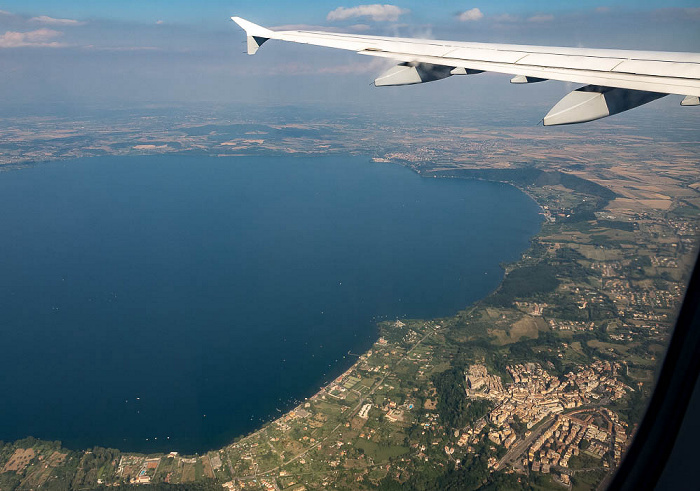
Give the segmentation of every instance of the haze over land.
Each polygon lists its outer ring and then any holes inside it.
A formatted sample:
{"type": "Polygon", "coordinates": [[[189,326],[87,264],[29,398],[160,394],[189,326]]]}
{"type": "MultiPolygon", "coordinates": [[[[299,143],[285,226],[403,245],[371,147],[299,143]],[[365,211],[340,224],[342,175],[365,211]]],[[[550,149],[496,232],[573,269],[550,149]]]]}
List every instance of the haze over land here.
{"type": "MultiPolygon", "coordinates": [[[[614,117],[575,127],[543,128],[535,124],[573,85],[550,82],[523,87],[510,85],[506,76],[482,74],[411,87],[377,89],[367,85],[386,65],[350,54],[270,42],[254,57],[242,55],[244,34],[227,20],[233,13],[265,25],[304,24],[353,32],[484,41],[699,52],[698,7],[691,1],[580,3],[574,8],[542,2],[499,2],[483,5],[444,2],[433,6],[413,2],[392,6],[242,2],[234,13],[226,3],[153,2],[132,4],[78,1],[57,3],[39,0],[29,8],[19,1],[4,2],[0,16],[0,62],[6,70],[0,85],[0,171],[41,172],[43,162],[92,157],[96,160],[165,154],[164,159],[227,157],[218,161],[323,156],[330,162],[352,156],[374,161],[376,166],[400,164],[427,178],[502,181],[520,188],[541,206],[546,222],[523,255],[504,266],[507,276],[496,292],[445,318],[403,319],[378,324],[380,338],[349,367],[311,397],[252,432],[200,455],[130,453],[114,449],[65,449],[60,443],[25,439],[0,445],[0,488],[88,489],[106,485],[173,484],[215,489],[309,489],[326,488],[477,489],[484,486],[518,489],[594,488],[610,476],[633,436],[653,384],[697,248],[700,184],[697,108],[681,108],[675,95],[614,117]]],[[[168,330],[153,342],[134,346],[146,353],[166,354],[168,330]]],[[[137,390],[148,377],[134,374],[127,385],[137,390]]]]}

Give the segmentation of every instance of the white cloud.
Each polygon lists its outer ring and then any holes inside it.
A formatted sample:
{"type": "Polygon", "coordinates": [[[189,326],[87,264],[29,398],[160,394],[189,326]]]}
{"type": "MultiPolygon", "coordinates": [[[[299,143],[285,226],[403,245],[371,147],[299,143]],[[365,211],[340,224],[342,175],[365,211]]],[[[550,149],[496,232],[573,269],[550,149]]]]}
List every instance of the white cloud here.
{"type": "Polygon", "coordinates": [[[411,12],[394,5],[382,4],[374,4],[370,5],[362,5],[348,8],[344,7],[338,7],[327,15],[327,21],[336,21],[359,17],[367,17],[374,21],[397,21],[401,15],[411,12]]]}
{"type": "Polygon", "coordinates": [[[86,24],[80,21],[71,19],[55,18],[43,15],[44,16],[33,17],[28,20],[31,22],[35,22],[49,25],[72,26],[76,26],[86,24]]]}
{"type": "Polygon", "coordinates": [[[0,35],[0,48],[35,47],[61,47],[65,45],[53,40],[63,34],[58,31],[43,28],[37,30],[25,32],[6,31],[4,34],[0,35]]]}
{"type": "Polygon", "coordinates": [[[461,13],[458,17],[459,20],[463,22],[470,21],[476,21],[482,19],[484,15],[479,8],[472,8],[461,13]]]}
{"type": "Polygon", "coordinates": [[[527,18],[528,22],[533,22],[537,23],[548,22],[554,20],[554,16],[550,14],[539,14],[541,15],[537,15],[527,18]]]}
{"type": "Polygon", "coordinates": [[[161,25],[164,24],[165,21],[163,20],[157,20],[156,23],[157,25],[161,25]]]}

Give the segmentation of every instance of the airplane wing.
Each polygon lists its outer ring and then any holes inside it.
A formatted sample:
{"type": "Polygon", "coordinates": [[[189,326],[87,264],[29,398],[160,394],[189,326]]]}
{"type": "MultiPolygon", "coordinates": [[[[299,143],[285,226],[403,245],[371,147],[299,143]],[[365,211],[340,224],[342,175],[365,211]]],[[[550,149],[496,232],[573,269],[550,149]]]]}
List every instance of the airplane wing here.
{"type": "Polygon", "coordinates": [[[469,75],[489,71],[514,75],[511,83],[531,83],[553,80],[586,84],[568,94],[552,108],[543,120],[544,126],[586,122],[622,112],[671,94],[685,95],[682,106],[700,105],[700,54],[686,53],[534,46],[428,40],[297,30],[274,31],[237,17],[230,18],[246,31],[248,54],[253,55],[264,42],[271,39],[349,50],[365,55],[388,58],[397,61],[397,65],[375,79],[375,86],[405,85],[435,81],[454,75],[469,75]]]}

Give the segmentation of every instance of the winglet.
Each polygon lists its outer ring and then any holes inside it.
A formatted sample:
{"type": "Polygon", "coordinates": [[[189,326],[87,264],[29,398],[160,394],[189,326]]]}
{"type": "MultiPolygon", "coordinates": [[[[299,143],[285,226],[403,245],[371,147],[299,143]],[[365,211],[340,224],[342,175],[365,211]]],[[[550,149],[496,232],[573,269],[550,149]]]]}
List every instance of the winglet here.
{"type": "Polygon", "coordinates": [[[274,32],[268,29],[236,16],[230,18],[244,29],[247,35],[247,51],[249,55],[255,54],[261,45],[266,41],[274,36],[274,32]]]}

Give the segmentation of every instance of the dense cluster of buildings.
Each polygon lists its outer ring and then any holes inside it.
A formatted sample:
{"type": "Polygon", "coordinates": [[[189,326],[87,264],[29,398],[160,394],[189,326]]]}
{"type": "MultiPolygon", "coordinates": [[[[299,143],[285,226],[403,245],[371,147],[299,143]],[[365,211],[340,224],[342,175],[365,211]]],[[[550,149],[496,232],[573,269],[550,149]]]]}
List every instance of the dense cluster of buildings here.
{"type": "Polygon", "coordinates": [[[549,319],[548,321],[550,326],[553,330],[570,331],[593,331],[595,326],[595,322],[589,321],[584,322],[582,321],[575,321],[555,319],[549,319]]]}
{"type": "Polygon", "coordinates": [[[620,398],[633,389],[618,380],[617,375],[621,367],[618,363],[598,360],[560,378],[551,375],[537,363],[525,363],[505,367],[513,381],[504,387],[498,375],[490,375],[484,365],[471,365],[466,372],[466,393],[469,398],[484,398],[494,402],[495,406],[482,421],[462,434],[457,444],[463,446],[478,441],[478,435],[489,422],[491,426],[488,435],[490,441],[509,449],[518,441],[518,436],[512,426],[516,422],[526,425],[525,438],[529,437],[536,426],[540,430],[554,418],[554,422],[533,441],[523,462],[524,467],[530,465],[533,471],[548,473],[551,466],[566,468],[571,457],[583,452],[595,458],[602,459],[607,453],[618,464],[628,438],[626,427],[616,414],[601,405],[620,398]],[[606,421],[605,427],[599,427],[595,421],[606,421]],[[585,449],[580,448],[585,439],[585,449]]]}
{"type": "Polygon", "coordinates": [[[565,409],[572,409],[600,401],[604,399],[617,400],[633,389],[618,380],[616,376],[620,368],[620,364],[607,361],[596,361],[587,366],[580,367],[576,373],[570,372],[560,379],[551,375],[537,363],[528,363],[509,366],[506,368],[514,382],[504,388],[500,378],[495,375],[488,375],[486,367],[482,365],[471,365],[466,376],[466,391],[468,397],[489,399],[496,403],[496,407],[488,415],[489,422],[499,428],[515,417],[531,428],[550,415],[562,413],[565,409]]]}
{"type": "MultiPolygon", "coordinates": [[[[529,463],[533,471],[547,473],[553,468],[568,468],[571,457],[584,454],[596,459],[603,459],[606,455],[610,456],[615,466],[620,464],[622,453],[628,440],[626,425],[620,421],[616,414],[606,408],[585,410],[565,415],[559,415],[551,426],[544,431],[532,444],[527,451],[527,458],[522,462],[526,467],[529,463]],[[605,427],[594,424],[596,419],[604,421],[605,427]]],[[[606,467],[611,464],[604,460],[602,464],[606,467]]]]}

